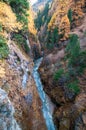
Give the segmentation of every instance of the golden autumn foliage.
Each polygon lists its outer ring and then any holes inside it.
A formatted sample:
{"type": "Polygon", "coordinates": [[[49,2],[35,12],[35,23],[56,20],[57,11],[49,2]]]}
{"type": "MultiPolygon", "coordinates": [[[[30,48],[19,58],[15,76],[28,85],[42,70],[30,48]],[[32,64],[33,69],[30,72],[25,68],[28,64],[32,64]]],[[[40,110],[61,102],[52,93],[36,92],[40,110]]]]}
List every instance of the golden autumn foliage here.
{"type": "Polygon", "coordinates": [[[59,31],[60,34],[64,34],[63,40],[64,39],[65,41],[66,37],[67,39],[70,32],[70,22],[68,18],[68,14],[67,16],[69,9],[71,9],[73,13],[72,15],[73,23],[72,22],[73,26],[79,26],[82,19],[84,15],[82,8],[83,8],[85,4],[85,0],[77,0],[79,1],[73,0],[54,0],[52,4],[51,8],[49,12],[49,16],[50,15],[52,16],[50,21],[48,25],[48,30],[51,30],[55,28],[56,27],[58,27],[59,31]]]}
{"type": "Polygon", "coordinates": [[[10,6],[5,3],[1,2],[0,3],[0,25],[2,25],[3,32],[5,30],[9,32],[12,31],[17,31],[17,29],[21,29],[22,25],[21,24],[17,22],[16,16],[13,12],[10,6]]]}
{"type": "Polygon", "coordinates": [[[70,28],[70,22],[66,14],[64,17],[63,16],[61,22],[59,26],[60,30],[59,31],[60,34],[64,34],[64,39],[62,40],[66,40],[69,36],[70,28]]]}
{"type": "Polygon", "coordinates": [[[34,35],[38,34],[37,33],[37,30],[35,28],[33,16],[34,16],[33,11],[30,9],[29,8],[28,15],[29,13],[28,20],[29,21],[28,26],[29,32],[34,35]]]}
{"type": "Polygon", "coordinates": [[[64,34],[64,38],[62,39],[64,39],[68,38],[68,34],[70,31],[70,23],[68,18],[67,15],[70,4],[69,5],[69,0],[63,0],[65,1],[61,0],[57,0],[56,2],[55,0],[55,5],[52,5],[52,6],[55,10],[53,14],[49,24],[48,23],[48,28],[49,30],[54,28],[57,27],[58,27],[59,31],[60,34],[64,34]],[[56,8],[53,6],[57,5],[59,7],[56,8]]]}

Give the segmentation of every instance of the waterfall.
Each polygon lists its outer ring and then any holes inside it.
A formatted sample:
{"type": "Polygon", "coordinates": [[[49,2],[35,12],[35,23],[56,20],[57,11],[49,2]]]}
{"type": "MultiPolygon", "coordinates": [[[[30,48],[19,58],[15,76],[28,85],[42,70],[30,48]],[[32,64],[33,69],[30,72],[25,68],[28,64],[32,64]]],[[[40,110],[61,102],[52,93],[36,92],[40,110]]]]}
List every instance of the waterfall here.
{"type": "Polygon", "coordinates": [[[47,129],[50,130],[56,130],[52,117],[52,114],[51,109],[49,104],[49,100],[47,96],[43,90],[43,86],[41,82],[39,72],[38,74],[38,69],[42,61],[42,58],[38,59],[35,63],[33,71],[33,75],[34,79],[35,80],[39,95],[41,99],[42,103],[42,110],[44,118],[46,122],[47,129]]]}
{"type": "Polygon", "coordinates": [[[25,37],[27,37],[26,41],[29,48],[31,51],[31,46],[29,41],[28,36],[25,37]]]}

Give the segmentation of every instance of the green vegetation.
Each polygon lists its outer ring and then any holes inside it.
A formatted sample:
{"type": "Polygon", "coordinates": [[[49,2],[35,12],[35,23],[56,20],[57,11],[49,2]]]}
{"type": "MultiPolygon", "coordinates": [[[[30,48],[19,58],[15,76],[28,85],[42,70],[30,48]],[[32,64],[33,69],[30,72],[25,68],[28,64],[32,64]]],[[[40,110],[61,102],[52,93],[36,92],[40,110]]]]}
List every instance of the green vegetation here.
{"type": "Polygon", "coordinates": [[[86,57],[85,59],[86,55],[86,51],[81,51],[80,46],[80,44],[78,36],[74,34],[75,35],[71,35],[70,37],[70,41],[66,48],[67,55],[66,56],[66,57],[68,61],[68,66],[69,68],[73,68],[73,69],[72,73],[74,70],[74,74],[75,72],[77,76],[78,75],[82,73],[83,73],[84,69],[86,66],[86,57]]]}
{"type": "Polygon", "coordinates": [[[78,80],[78,76],[82,75],[84,71],[84,70],[86,67],[86,51],[81,51],[80,46],[80,44],[78,36],[75,34],[74,34],[70,36],[70,40],[66,48],[66,65],[67,63],[65,70],[61,68],[56,72],[55,72],[54,76],[54,80],[58,81],[59,83],[59,79],[63,77],[67,78],[66,79],[66,81],[64,81],[64,85],[68,87],[68,89],[69,89],[75,93],[76,94],[77,94],[81,91],[80,90],[78,83],[79,83],[78,80]],[[64,71],[66,70],[66,72],[64,71]],[[64,73],[65,72],[65,75],[64,73]]]}
{"type": "Polygon", "coordinates": [[[26,39],[22,34],[23,33],[15,33],[13,36],[13,40],[17,43],[19,47],[21,47],[26,51],[24,52],[28,53],[30,49],[29,48],[27,44],[26,39]]]}
{"type": "Polygon", "coordinates": [[[24,27],[24,29],[27,29],[28,21],[27,15],[28,17],[27,11],[29,8],[29,4],[27,0],[16,0],[18,1],[13,0],[9,0],[10,2],[10,6],[11,6],[13,10],[16,14],[18,21],[22,23],[24,27]]]}
{"type": "Polygon", "coordinates": [[[41,42],[44,42],[45,39],[45,47],[48,47],[46,48],[50,50],[54,48],[54,47],[58,47],[58,42],[61,36],[60,36],[58,32],[58,28],[54,28],[53,30],[49,30],[48,32],[48,23],[50,22],[51,18],[52,17],[48,15],[49,9],[50,9],[49,4],[50,3],[47,3],[43,11],[39,11],[37,15],[37,18],[35,20],[35,25],[39,32],[42,26],[43,28],[43,25],[45,25],[44,28],[45,31],[46,29],[45,33],[46,32],[41,38],[39,38],[41,42]]]}
{"type": "Polygon", "coordinates": [[[29,48],[26,41],[26,37],[28,34],[28,16],[27,12],[29,9],[29,4],[28,0],[16,0],[18,1],[13,0],[9,0],[9,3],[12,9],[16,15],[17,16],[17,20],[23,24],[23,26],[22,31],[21,29],[18,33],[14,33],[13,38],[19,46],[21,46],[25,51],[27,54],[29,52],[29,48]]]}
{"type": "Polygon", "coordinates": [[[77,35],[73,34],[75,35],[71,35],[70,37],[70,41],[66,48],[67,56],[66,54],[68,61],[68,65],[76,65],[77,63],[78,57],[79,59],[80,51],[80,43],[77,35]]]}
{"type": "Polygon", "coordinates": [[[53,28],[55,29],[51,32],[50,36],[51,34],[51,41],[49,41],[53,44],[59,43],[58,42],[59,39],[58,28],[53,28]]]}
{"type": "Polygon", "coordinates": [[[37,15],[37,17],[34,22],[35,22],[35,25],[38,30],[40,30],[41,26],[43,26],[45,23],[48,24],[51,18],[52,17],[48,17],[49,5],[48,3],[47,3],[43,11],[39,11],[37,15]]]}
{"type": "Polygon", "coordinates": [[[47,49],[52,50],[50,49],[54,48],[54,44],[52,44],[53,40],[53,38],[51,38],[52,34],[51,31],[49,31],[47,32],[47,36],[46,45],[47,49]]]}
{"type": "Polygon", "coordinates": [[[37,17],[34,22],[35,22],[35,25],[38,30],[40,30],[40,28],[42,24],[42,18],[40,10],[37,15],[37,17]]]}
{"type": "Polygon", "coordinates": [[[86,32],[85,30],[84,35],[86,38],[86,32]]]}
{"type": "Polygon", "coordinates": [[[68,17],[71,24],[72,22],[72,12],[73,14],[72,9],[69,9],[68,12],[68,17]]]}
{"type": "Polygon", "coordinates": [[[75,81],[70,83],[66,86],[76,94],[78,94],[80,91],[80,89],[78,85],[78,82],[75,81]]]}
{"type": "Polygon", "coordinates": [[[29,8],[29,4],[28,0],[2,0],[7,3],[11,6],[11,7],[13,11],[16,15],[17,16],[17,20],[23,24],[24,31],[25,30],[27,30],[28,20],[27,16],[28,16],[27,12],[29,8]]]}
{"type": "Polygon", "coordinates": [[[23,39],[22,35],[17,33],[14,35],[14,39],[19,45],[23,45],[21,44],[25,42],[25,39],[23,39]]]}
{"type": "Polygon", "coordinates": [[[82,51],[79,56],[78,63],[77,71],[80,75],[81,74],[83,73],[85,68],[86,68],[86,51],[82,51]]]}
{"type": "Polygon", "coordinates": [[[59,80],[62,76],[64,73],[64,69],[60,68],[62,69],[60,69],[57,71],[56,72],[54,75],[54,80],[59,80]]]}
{"type": "Polygon", "coordinates": [[[48,31],[47,34],[47,38],[46,42],[47,44],[46,45],[47,49],[52,49],[56,46],[57,47],[58,46],[58,42],[60,38],[60,36],[58,32],[58,28],[54,28],[52,31],[48,31]]]}
{"type": "Polygon", "coordinates": [[[7,57],[9,53],[9,52],[8,45],[7,47],[6,41],[4,37],[0,35],[0,59],[7,58],[7,57]]]}
{"type": "Polygon", "coordinates": [[[0,33],[2,30],[2,25],[0,23],[0,33]]]}
{"type": "Polygon", "coordinates": [[[16,15],[17,19],[21,24],[22,22],[23,28],[19,31],[17,32],[19,33],[13,33],[13,36],[12,37],[15,42],[16,40],[16,43],[24,49],[27,54],[29,52],[29,48],[26,41],[27,38],[26,37],[28,34],[28,16],[27,12],[29,9],[29,4],[28,0],[2,0],[7,3],[8,3],[11,7],[13,11],[16,15]]]}

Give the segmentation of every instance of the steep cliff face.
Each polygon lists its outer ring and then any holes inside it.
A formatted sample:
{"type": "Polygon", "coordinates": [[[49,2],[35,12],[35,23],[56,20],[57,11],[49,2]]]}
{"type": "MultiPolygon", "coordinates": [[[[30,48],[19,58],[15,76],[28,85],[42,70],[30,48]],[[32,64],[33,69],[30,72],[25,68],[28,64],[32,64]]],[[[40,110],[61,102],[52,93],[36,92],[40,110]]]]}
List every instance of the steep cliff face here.
{"type": "Polygon", "coordinates": [[[51,18],[47,24],[46,19],[44,23],[40,28],[39,31],[39,37],[45,52],[44,59],[39,69],[42,80],[44,87],[45,92],[49,95],[56,106],[55,112],[53,116],[56,125],[58,130],[79,130],[83,129],[84,130],[86,129],[86,122],[85,124],[86,116],[85,114],[86,112],[85,106],[86,107],[85,103],[86,89],[86,59],[86,29],[86,1],[84,0],[54,0],[51,6],[49,9],[47,18],[49,15],[51,18]],[[83,72],[81,72],[82,69],[79,70],[79,68],[84,68],[83,72]],[[79,56],[83,54],[80,54],[85,52],[83,56],[79,56]],[[46,47],[48,51],[45,51],[46,47]],[[47,47],[46,45],[48,45],[48,49],[47,47]],[[80,61],[83,60],[83,62],[80,61]]]}
{"type": "Polygon", "coordinates": [[[32,76],[33,66],[33,60],[29,57],[14,44],[12,40],[10,44],[9,42],[9,46],[10,50],[8,58],[6,60],[0,61],[0,87],[8,93],[8,96],[15,109],[15,117],[17,121],[20,125],[21,129],[26,130],[28,130],[28,128],[32,130],[34,130],[34,128],[38,130],[39,128],[46,129],[45,122],[42,115],[41,108],[41,103],[36,87],[34,80],[32,76]]]}
{"type": "Polygon", "coordinates": [[[62,29],[66,35],[66,31],[68,35],[69,31],[70,32],[70,25],[71,23],[72,24],[71,26],[74,27],[78,26],[79,25],[80,25],[82,18],[83,20],[84,15],[83,11],[84,12],[83,8],[85,7],[85,0],[79,1],[69,0],[63,1],[58,0],[54,1],[50,10],[49,14],[53,16],[52,17],[50,23],[48,25],[49,30],[51,28],[53,28],[58,27],[60,32],[62,29]],[[68,12],[71,8],[72,18],[72,20],[70,24],[69,22],[71,21],[69,21],[70,19],[68,17],[68,12]],[[64,30],[63,28],[64,25],[64,30]]]}
{"type": "Polygon", "coordinates": [[[59,33],[62,33],[63,35],[63,32],[66,38],[69,36],[67,36],[70,31],[70,23],[68,18],[67,15],[70,5],[70,1],[69,0],[63,1],[57,0],[57,2],[56,0],[54,4],[54,1],[52,5],[49,13],[51,14],[49,15],[52,15],[51,19],[48,25],[48,29],[50,30],[55,28],[56,26],[59,30],[59,33]]]}
{"type": "Polygon", "coordinates": [[[41,48],[38,38],[37,33],[37,29],[35,27],[34,20],[34,16],[35,18],[33,10],[32,11],[31,6],[28,12],[29,14],[28,19],[29,23],[28,21],[29,36],[29,39],[31,47],[32,53],[32,57],[35,59],[39,58],[41,55],[41,48]]]}
{"type": "Polygon", "coordinates": [[[59,36],[60,34],[59,38],[60,37],[58,41],[59,43],[59,40],[65,41],[64,40],[68,39],[70,32],[76,27],[81,25],[85,16],[86,8],[85,10],[86,6],[86,1],[84,0],[77,0],[79,1],[73,0],[63,0],[65,1],[59,0],[54,0],[51,5],[50,10],[49,8],[47,19],[50,17],[50,19],[47,24],[46,20],[44,26],[42,23],[41,26],[39,33],[39,36],[41,40],[41,42],[48,42],[47,39],[50,39],[48,38],[52,39],[53,35],[52,37],[54,29],[57,28],[58,30],[59,36]],[[48,35],[49,30],[51,32],[51,36],[49,37],[44,34],[47,34],[48,35]],[[42,37],[43,34],[45,38],[44,38],[45,40],[44,40],[40,37],[42,37]]]}
{"type": "MultiPolygon", "coordinates": [[[[44,119],[42,114],[41,107],[41,103],[36,87],[32,74],[34,63],[33,64],[33,59],[31,57],[31,47],[35,40],[34,39],[32,40],[31,38],[31,44],[29,43],[28,36],[29,38],[28,30],[27,26],[28,26],[27,22],[28,16],[29,15],[23,14],[23,18],[26,18],[24,19],[18,19],[21,12],[20,5],[22,5],[22,3],[20,4],[18,0],[15,4],[16,1],[12,1],[13,3],[9,3],[9,0],[4,2],[0,2],[0,89],[0,130],[10,129],[14,130],[20,130],[20,128],[24,130],[37,130],[41,128],[41,130],[46,130],[46,127],[44,119]],[[15,6],[13,5],[18,4],[18,10],[16,8],[14,11],[15,6]],[[19,126],[17,125],[16,121],[18,122],[19,126]],[[18,12],[16,11],[20,11],[19,15],[18,13],[17,15],[18,12]],[[26,20],[21,22],[21,20],[26,20]],[[14,111],[15,108],[15,113],[14,111]]],[[[30,23],[31,25],[29,29],[31,34],[35,37],[36,33],[33,22],[32,24],[30,23]]],[[[32,22],[34,21],[30,18],[32,22]]]]}
{"type": "Polygon", "coordinates": [[[6,34],[6,31],[10,31],[8,32],[14,31],[18,31],[18,28],[19,30],[22,26],[18,21],[17,23],[17,19],[15,13],[14,14],[10,6],[3,2],[0,2],[0,25],[2,26],[2,30],[0,32],[2,32],[2,35],[4,31],[6,34]]]}
{"type": "MultiPolygon", "coordinates": [[[[75,58],[73,56],[73,59],[70,58],[70,53],[68,53],[68,57],[66,57],[67,52],[65,51],[70,51],[69,47],[68,50],[64,47],[58,49],[54,49],[53,52],[48,52],[51,53],[46,56],[46,54],[39,70],[44,88],[45,92],[48,94],[52,101],[56,106],[56,107],[55,111],[53,115],[54,121],[56,125],[58,130],[75,130],[86,129],[86,123],[84,122],[86,119],[86,114],[85,116],[86,108],[86,103],[85,99],[86,93],[86,36],[84,36],[83,39],[80,40],[80,45],[82,50],[81,53],[85,52],[84,53],[84,54],[79,60],[79,55],[81,55],[82,54],[77,55],[76,53],[78,53],[78,50],[74,49],[77,51],[72,50],[71,52],[75,58]],[[81,61],[81,60],[83,60],[82,64],[81,61]],[[73,64],[71,63],[76,62],[73,64]],[[68,59],[69,56],[69,61],[68,59]]],[[[76,43],[75,38],[73,42],[72,40],[73,45],[72,43],[71,50],[76,44],[76,43]]],[[[67,44],[69,45],[70,43],[68,40],[67,44]]],[[[78,48],[77,46],[76,48],[78,48]]]]}

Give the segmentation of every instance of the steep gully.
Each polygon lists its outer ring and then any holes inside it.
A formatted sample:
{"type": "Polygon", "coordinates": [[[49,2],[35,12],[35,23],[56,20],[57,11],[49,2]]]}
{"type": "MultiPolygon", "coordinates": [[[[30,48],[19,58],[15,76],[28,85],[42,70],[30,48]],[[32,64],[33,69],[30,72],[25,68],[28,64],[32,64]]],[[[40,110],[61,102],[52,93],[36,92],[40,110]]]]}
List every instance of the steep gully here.
{"type": "Polygon", "coordinates": [[[54,108],[53,109],[53,104],[52,103],[49,99],[48,97],[43,90],[43,87],[41,82],[39,72],[38,74],[38,69],[42,61],[42,58],[41,58],[36,61],[35,62],[34,69],[33,70],[33,74],[34,80],[35,80],[39,95],[41,99],[42,103],[42,110],[44,118],[46,122],[47,128],[49,130],[55,130],[55,128],[52,117],[52,113],[54,108]]]}
{"type": "MultiPolygon", "coordinates": [[[[46,124],[48,130],[55,130],[56,129],[54,125],[54,123],[52,117],[53,112],[54,108],[54,106],[52,102],[51,102],[49,98],[45,93],[43,89],[42,82],[41,84],[40,76],[38,72],[38,69],[42,61],[42,58],[41,58],[37,60],[36,60],[34,64],[33,73],[32,73],[36,84],[39,95],[42,102],[42,110],[43,114],[46,124]]],[[[23,74],[23,79],[22,84],[23,88],[25,88],[27,83],[28,77],[28,72],[26,69],[24,76],[23,74]]]]}
{"type": "MultiPolygon", "coordinates": [[[[38,69],[41,63],[43,58],[39,58],[41,59],[36,60],[34,63],[33,73],[32,74],[35,81],[36,85],[39,95],[40,98],[42,103],[42,110],[45,121],[46,122],[47,130],[55,130],[56,129],[53,121],[52,116],[54,110],[54,106],[52,102],[51,102],[49,98],[45,93],[43,89],[43,86],[41,82],[40,76],[38,72],[38,69]]],[[[27,84],[27,81],[29,77],[28,78],[28,73],[27,69],[23,69],[25,70],[24,76],[23,74],[23,79],[22,84],[23,88],[25,88],[27,84]]],[[[28,42],[29,44],[29,41],[28,42]]],[[[30,44],[29,45],[30,47],[30,44]]]]}

